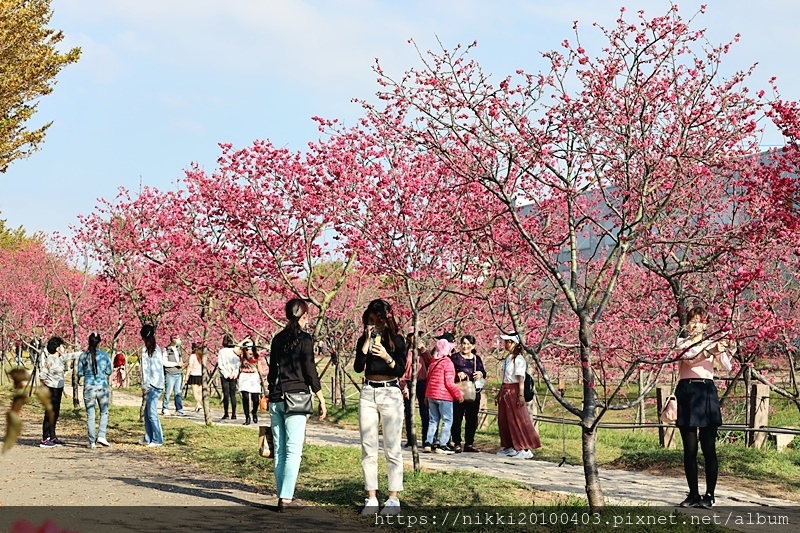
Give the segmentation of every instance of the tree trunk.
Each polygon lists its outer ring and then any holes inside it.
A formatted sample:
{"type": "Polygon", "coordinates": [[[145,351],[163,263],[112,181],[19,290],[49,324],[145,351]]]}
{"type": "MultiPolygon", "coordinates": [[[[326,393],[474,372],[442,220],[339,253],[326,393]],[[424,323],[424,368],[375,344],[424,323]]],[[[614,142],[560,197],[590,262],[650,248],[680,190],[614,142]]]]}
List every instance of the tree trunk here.
{"type": "MultiPolygon", "coordinates": [[[[421,471],[418,442],[416,438],[416,414],[414,411],[414,406],[416,395],[417,378],[419,354],[418,346],[419,330],[418,332],[419,320],[419,315],[415,308],[412,312],[412,318],[414,339],[414,343],[412,359],[412,380],[409,386],[409,400],[411,407],[411,428],[412,434],[411,447],[413,466],[415,472],[421,471]]],[[[425,441],[425,432],[427,432],[427,428],[422,428],[422,440],[425,441]]]]}
{"type": "Polygon", "coordinates": [[[589,505],[593,512],[601,511],[605,505],[603,492],[600,483],[596,454],[596,450],[597,430],[592,430],[584,424],[582,427],[582,455],[586,485],[586,492],[589,505]]]}
{"type": "Polygon", "coordinates": [[[580,354],[583,382],[583,410],[581,418],[582,430],[582,455],[588,503],[592,511],[601,511],[605,506],[604,496],[600,483],[596,453],[596,447],[597,429],[592,427],[597,418],[597,396],[594,379],[594,374],[591,364],[591,342],[593,334],[589,316],[581,313],[579,330],[580,348],[580,354]]]}
{"type": "MultiPolygon", "coordinates": [[[[635,423],[641,425],[645,423],[646,419],[645,408],[644,401],[640,401],[637,406],[637,413],[635,423]]],[[[639,381],[639,386],[638,391],[640,396],[646,385],[644,370],[640,369],[638,372],[639,381]]]]}

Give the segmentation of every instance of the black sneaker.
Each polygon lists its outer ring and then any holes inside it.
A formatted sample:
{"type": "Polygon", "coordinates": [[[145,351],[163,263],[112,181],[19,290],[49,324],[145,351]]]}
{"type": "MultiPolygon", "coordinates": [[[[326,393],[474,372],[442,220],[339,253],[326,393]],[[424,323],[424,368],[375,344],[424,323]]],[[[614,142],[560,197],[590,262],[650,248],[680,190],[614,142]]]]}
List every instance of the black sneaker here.
{"type": "Polygon", "coordinates": [[[434,453],[439,454],[448,455],[452,455],[456,453],[454,448],[448,445],[439,445],[434,451],[434,453]]]}
{"type": "Polygon", "coordinates": [[[700,506],[701,499],[699,495],[695,495],[689,494],[685,500],[680,503],[680,507],[689,508],[687,507],[696,508],[700,506]]]}
{"type": "Polygon", "coordinates": [[[706,494],[700,498],[699,507],[706,508],[704,509],[709,509],[713,508],[715,504],[715,500],[714,495],[706,494]]]}
{"type": "Polygon", "coordinates": [[[431,453],[432,451],[432,447],[431,443],[427,442],[425,442],[423,446],[423,452],[426,453],[431,453]]]}

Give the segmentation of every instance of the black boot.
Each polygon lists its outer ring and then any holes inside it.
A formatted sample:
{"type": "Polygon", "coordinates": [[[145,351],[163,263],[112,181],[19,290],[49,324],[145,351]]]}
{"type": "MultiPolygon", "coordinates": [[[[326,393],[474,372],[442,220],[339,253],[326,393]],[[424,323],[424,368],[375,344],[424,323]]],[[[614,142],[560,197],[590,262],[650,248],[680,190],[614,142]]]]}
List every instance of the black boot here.
{"type": "Polygon", "coordinates": [[[252,417],[253,423],[257,424],[258,423],[258,419],[257,414],[255,411],[252,415],[252,417]]]}
{"type": "Polygon", "coordinates": [[[237,418],[236,414],[237,413],[233,412],[230,418],[232,420],[236,420],[237,418]]]}
{"type": "Polygon", "coordinates": [[[245,421],[243,425],[250,425],[251,423],[251,421],[250,416],[248,416],[246,415],[245,421]]]}
{"type": "Polygon", "coordinates": [[[229,416],[227,412],[226,412],[221,419],[224,420],[229,419],[229,416]]]}

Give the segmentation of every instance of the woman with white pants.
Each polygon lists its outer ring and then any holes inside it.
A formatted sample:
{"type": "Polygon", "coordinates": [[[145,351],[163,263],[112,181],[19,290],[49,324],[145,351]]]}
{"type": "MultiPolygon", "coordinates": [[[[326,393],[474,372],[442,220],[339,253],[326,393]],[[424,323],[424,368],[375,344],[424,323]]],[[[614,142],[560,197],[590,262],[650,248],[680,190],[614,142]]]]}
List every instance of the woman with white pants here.
{"type": "Polygon", "coordinates": [[[362,316],[364,331],[356,346],[355,372],[365,373],[365,381],[361,391],[359,403],[359,424],[362,452],[362,469],[368,494],[362,514],[367,515],[378,513],[379,503],[377,498],[378,480],[378,460],[379,424],[382,423],[387,466],[389,495],[380,514],[391,515],[400,513],[398,492],[403,490],[403,464],[401,443],[404,420],[404,405],[399,380],[404,375],[406,360],[405,340],[400,334],[389,303],[381,299],[371,301],[362,316]]]}

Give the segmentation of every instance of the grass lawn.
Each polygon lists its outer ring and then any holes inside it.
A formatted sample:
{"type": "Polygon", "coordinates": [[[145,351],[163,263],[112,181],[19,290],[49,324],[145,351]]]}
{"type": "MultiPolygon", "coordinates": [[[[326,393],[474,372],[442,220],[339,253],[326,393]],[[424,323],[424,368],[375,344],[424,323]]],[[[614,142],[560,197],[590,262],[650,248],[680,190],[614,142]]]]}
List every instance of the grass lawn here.
{"type": "MultiPolygon", "coordinates": [[[[257,433],[248,428],[232,426],[202,426],[181,418],[162,419],[167,446],[154,449],[143,448],[137,444],[144,428],[138,420],[138,408],[113,406],[110,413],[109,437],[115,447],[135,453],[152,454],[164,462],[167,469],[170,460],[195,465],[199,470],[220,475],[250,484],[260,493],[275,492],[272,460],[260,457],[256,451],[257,433]]],[[[406,470],[403,504],[410,508],[449,506],[466,506],[490,509],[524,505],[546,506],[552,512],[581,513],[586,499],[532,489],[520,483],[467,472],[442,472],[424,471],[416,473],[406,470]]],[[[351,447],[307,445],[304,451],[296,496],[317,505],[328,506],[332,512],[354,517],[354,511],[363,501],[364,496],[359,449],[351,447]]],[[[60,434],[73,441],[85,438],[85,411],[81,408],[73,409],[65,399],[59,424],[60,434]]],[[[553,528],[523,527],[527,531],[618,531],[610,527],[582,526],[572,523],[553,528]]],[[[38,432],[42,410],[35,402],[24,409],[24,423],[38,432]]],[[[385,495],[386,471],[382,456],[379,461],[381,490],[385,495]]],[[[712,526],[691,526],[675,531],[719,531],[712,526]]],[[[7,405],[11,392],[6,387],[0,393],[0,400],[7,405]]],[[[346,422],[353,419],[349,409],[340,418],[346,422]]],[[[640,514],[658,514],[658,510],[643,508],[640,514]]],[[[518,529],[494,527],[493,531],[510,531],[518,529]]],[[[373,518],[364,518],[365,524],[372,524],[373,518]]],[[[486,439],[492,436],[490,431],[483,434],[486,439]]],[[[461,529],[475,531],[474,526],[461,529]]],[[[608,509],[609,517],[616,511],[608,509]]]]}

